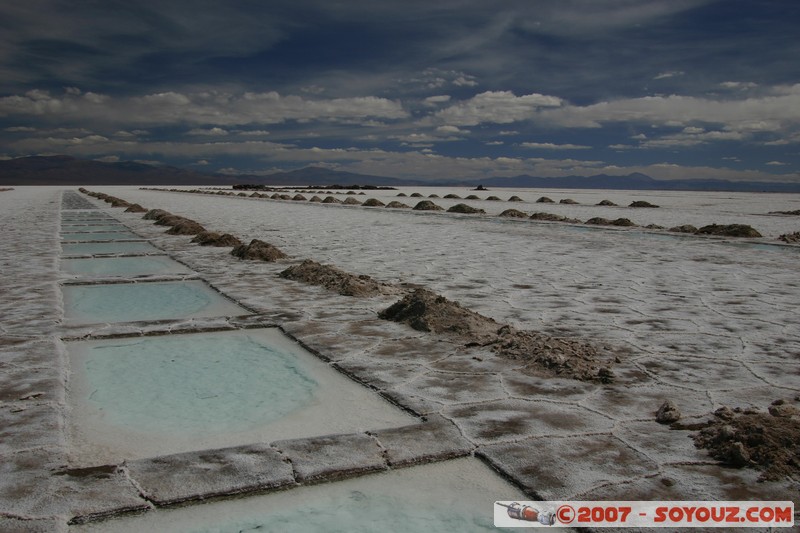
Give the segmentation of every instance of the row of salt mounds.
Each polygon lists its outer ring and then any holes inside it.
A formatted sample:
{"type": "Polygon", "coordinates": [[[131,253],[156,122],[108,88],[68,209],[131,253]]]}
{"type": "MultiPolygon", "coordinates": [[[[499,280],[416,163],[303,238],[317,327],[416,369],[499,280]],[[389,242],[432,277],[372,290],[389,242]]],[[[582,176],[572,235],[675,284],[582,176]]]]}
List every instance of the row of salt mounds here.
{"type": "Polygon", "coordinates": [[[530,331],[520,331],[479,314],[426,289],[418,289],[378,314],[380,318],[407,324],[415,330],[454,335],[464,341],[467,346],[490,346],[493,352],[505,358],[524,362],[523,371],[538,374],[542,373],[586,381],[611,382],[614,376],[607,365],[603,363],[597,349],[586,343],[553,337],[530,331]]]}
{"type": "Polygon", "coordinates": [[[154,220],[156,225],[165,226],[171,227],[166,233],[173,235],[196,235],[207,230],[196,221],[178,215],[174,215],[166,211],[159,209],[152,209],[143,216],[143,219],[150,220],[154,220]]]}
{"type": "Polygon", "coordinates": [[[243,244],[238,238],[229,233],[221,234],[217,232],[209,231],[203,231],[194,237],[191,242],[199,244],[201,246],[228,247],[235,247],[243,244]]]}
{"type": "Polygon", "coordinates": [[[280,273],[280,277],[303,282],[314,285],[318,285],[346,296],[369,297],[381,294],[397,292],[394,288],[389,285],[379,282],[369,276],[351,274],[335,267],[321,264],[312,260],[304,260],[301,264],[290,267],[280,273]]]}

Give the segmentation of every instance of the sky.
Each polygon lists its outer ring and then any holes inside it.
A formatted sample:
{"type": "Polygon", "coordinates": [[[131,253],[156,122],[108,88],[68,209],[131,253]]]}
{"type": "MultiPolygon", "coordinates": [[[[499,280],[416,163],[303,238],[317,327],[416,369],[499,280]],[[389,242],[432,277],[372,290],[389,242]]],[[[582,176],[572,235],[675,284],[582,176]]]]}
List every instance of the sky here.
{"type": "Polygon", "coordinates": [[[519,175],[550,176],[644,173],[656,179],[714,179],[800,182],[800,2],[794,0],[195,0],[30,0],[0,3],[0,158],[61,154],[110,162],[131,160],[179,166],[205,172],[262,174],[313,166],[367,174],[425,180],[519,175]]]}

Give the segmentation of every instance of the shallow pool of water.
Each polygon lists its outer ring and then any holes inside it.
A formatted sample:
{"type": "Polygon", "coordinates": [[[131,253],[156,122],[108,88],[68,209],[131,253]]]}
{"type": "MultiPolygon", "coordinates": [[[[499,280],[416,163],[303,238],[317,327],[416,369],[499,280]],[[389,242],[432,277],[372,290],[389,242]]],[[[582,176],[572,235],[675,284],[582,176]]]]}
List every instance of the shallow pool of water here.
{"type": "Polygon", "coordinates": [[[159,274],[186,274],[191,272],[188,268],[166,256],[141,256],[137,257],[97,258],[64,259],[61,263],[62,270],[70,274],[95,277],[110,276],[137,276],[159,274]]]}
{"type": "Polygon", "coordinates": [[[293,489],[277,493],[196,505],[170,510],[155,510],[140,516],[72,527],[71,531],[120,533],[140,531],[157,531],[205,533],[272,532],[309,532],[342,533],[383,531],[397,533],[440,533],[461,532],[470,533],[500,531],[493,526],[494,500],[527,500],[519,490],[503,480],[477,459],[465,458],[439,463],[419,466],[320,485],[293,489]]]}
{"type": "Polygon", "coordinates": [[[74,462],[92,464],[195,450],[336,433],[344,433],[411,424],[416,420],[389,403],[372,391],[346,378],[275,328],[70,342],[66,344],[71,366],[69,401],[72,406],[70,425],[74,462]]]}
{"type": "Polygon", "coordinates": [[[64,299],[64,322],[69,325],[80,324],[92,324],[199,317],[234,316],[250,314],[247,310],[229,300],[200,281],[178,281],[172,282],[128,283],[85,285],[66,285],[62,287],[64,299]]]}
{"type": "Polygon", "coordinates": [[[109,254],[123,254],[146,253],[164,253],[144,240],[139,242],[116,242],[94,243],[66,243],[62,244],[62,251],[64,256],[86,255],[109,254]]]}
{"type": "Polygon", "coordinates": [[[110,224],[103,221],[99,221],[96,223],[82,223],[62,224],[62,232],[83,232],[106,231],[128,231],[127,227],[121,224],[110,224]]]}

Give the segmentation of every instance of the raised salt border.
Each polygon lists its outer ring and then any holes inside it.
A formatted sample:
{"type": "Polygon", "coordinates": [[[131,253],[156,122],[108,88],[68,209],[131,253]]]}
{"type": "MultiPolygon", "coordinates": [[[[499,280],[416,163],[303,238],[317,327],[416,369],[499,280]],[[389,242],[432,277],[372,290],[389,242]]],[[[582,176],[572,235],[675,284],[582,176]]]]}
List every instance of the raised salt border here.
{"type": "Polygon", "coordinates": [[[71,434],[76,462],[85,465],[109,463],[179,452],[326,434],[355,432],[410,424],[416,420],[377,395],[335,371],[275,328],[87,341],[66,343],[71,365],[69,400],[72,407],[71,434]]]}
{"type": "Polygon", "coordinates": [[[125,518],[69,528],[75,533],[129,533],[145,531],[159,531],[203,533],[245,531],[296,531],[326,533],[342,533],[376,531],[399,533],[472,533],[500,531],[493,526],[493,502],[502,498],[525,500],[519,490],[498,477],[478,460],[465,458],[446,462],[404,469],[351,479],[331,484],[303,487],[279,493],[176,509],[154,511],[142,516],[125,518]]]}

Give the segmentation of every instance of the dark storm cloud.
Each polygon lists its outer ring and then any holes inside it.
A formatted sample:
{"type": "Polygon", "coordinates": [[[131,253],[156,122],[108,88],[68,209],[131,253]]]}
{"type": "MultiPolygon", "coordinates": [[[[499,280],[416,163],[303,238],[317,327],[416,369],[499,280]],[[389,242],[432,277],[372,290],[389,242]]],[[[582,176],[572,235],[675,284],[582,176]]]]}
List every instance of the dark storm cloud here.
{"type": "Polygon", "coordinates": [[[0,156],[13,157],[35,153],[67,153],[89,157],[159,157],[171,163],[188,164],[200,157],[207,168],[237,158],[243,167],[299,166],[316,162],[367,172],[429,175],[543,173],[645,172],[670,177],[678,168],[694,175],[798,179],[800,128],[800,76],[795,65],[800,49],[800,3],[771,0],[562,0],[320,1],[316,0],[152,1],[34,1],[0,4],[0,156]]]}

